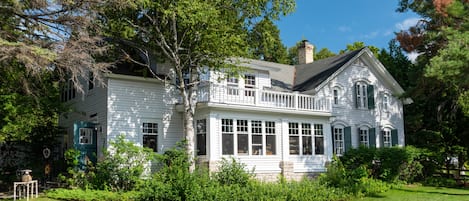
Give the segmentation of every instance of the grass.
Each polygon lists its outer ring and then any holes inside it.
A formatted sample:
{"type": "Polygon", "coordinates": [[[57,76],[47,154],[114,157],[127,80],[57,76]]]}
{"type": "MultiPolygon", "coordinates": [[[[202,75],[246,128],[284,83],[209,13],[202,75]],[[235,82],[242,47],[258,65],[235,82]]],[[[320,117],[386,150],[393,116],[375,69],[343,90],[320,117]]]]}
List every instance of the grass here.
{"type": "Polygon", "coordinates": [[[438,187],[432,187],[412,185],[410,186],[405,186],[398,188],[392,189],[384,193],[373,196],[360,199],[356,199],[355,201],[391,201],[469,201],[469,189],[461,189],[438,187]]]}

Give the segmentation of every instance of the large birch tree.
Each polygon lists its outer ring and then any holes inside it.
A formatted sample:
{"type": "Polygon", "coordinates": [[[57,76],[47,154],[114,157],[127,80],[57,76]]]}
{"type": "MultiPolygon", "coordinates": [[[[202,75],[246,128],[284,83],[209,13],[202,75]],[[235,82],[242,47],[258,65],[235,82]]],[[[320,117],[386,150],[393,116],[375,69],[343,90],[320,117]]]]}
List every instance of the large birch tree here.
{"type": "MultiPolygon", "coordinates": [[[[138,54],[148,56],[155,55],[171,66],[172,72],[164,77],[170,80],[165,83],[171,83],[181,97],[183,109],[183,130],[187,144],[186,148],[192,165],[195,151],[194,128],[193,123],[197,100],[196,99],[197,87],[202,75],[207,69],[217,71],[226,70],[236,73],[234,62],[226,62],[231,58],[248,56],[249,48],[247,37],[249,30],[261,19],[276,19],[280,16],[290,13],[295,7],[295,0],[233,0],[229,1],[221,0],[161,0],[157,1],[147,0],[112,0],[103,6],[102,21],[108,29],[106,31],[110,37],[125,39],[132,42],[139,52],[138,54]]],[[[135,62],[150,68],[149,64],[130,58],[135,62]]],[[[152,73],[156,79],[163,79],[154,72],[152,73]]]]}

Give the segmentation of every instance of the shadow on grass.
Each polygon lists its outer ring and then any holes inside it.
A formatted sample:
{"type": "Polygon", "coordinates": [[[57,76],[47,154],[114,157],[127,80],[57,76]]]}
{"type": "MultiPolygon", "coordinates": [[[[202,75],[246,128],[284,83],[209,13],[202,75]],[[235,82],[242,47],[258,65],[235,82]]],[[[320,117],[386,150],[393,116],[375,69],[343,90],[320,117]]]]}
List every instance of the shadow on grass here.
{"type": "Polygon", "coordinates": [[[466,193],[454,193],[444,192],[434,191],[430,191],[415,189],[416,190],[408,189],[404,189],[398,188],[400,189],[396,189],[394,190],[409,192],[418,193],[422,193],[437,194],[446,195],[463,196],[469,196],[469,191],[466,193]]]}

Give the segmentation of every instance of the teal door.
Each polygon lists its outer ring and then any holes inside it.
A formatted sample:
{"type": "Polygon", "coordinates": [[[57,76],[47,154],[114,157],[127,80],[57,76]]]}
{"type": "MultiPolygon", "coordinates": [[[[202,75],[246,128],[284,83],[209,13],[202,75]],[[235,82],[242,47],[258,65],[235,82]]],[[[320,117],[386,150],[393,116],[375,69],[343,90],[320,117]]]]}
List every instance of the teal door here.
{"type": "Polygon", "coordinates": [[[96,164],[97,160],[96,156],[97,148],[97,133],[95,129],[95,123],[79,121],[74,123],[74,148],[80,151],[79,162],[79,167],[83,170],[85,169],[88,163],[96,164]]]}

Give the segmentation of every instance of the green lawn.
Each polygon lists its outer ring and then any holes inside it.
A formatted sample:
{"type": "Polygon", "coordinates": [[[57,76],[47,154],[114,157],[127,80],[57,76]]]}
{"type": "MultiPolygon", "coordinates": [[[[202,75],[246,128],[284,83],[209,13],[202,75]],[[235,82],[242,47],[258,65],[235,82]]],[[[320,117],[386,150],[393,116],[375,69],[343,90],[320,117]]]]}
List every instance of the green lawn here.
{"type": "Polygon", "coordinates": [[[437,187],[415,186],[404,186],[397,189],[392,189],[387,192],[372,197],[368,197],[360,199],[356,199],[356,201],[369,201],[373,200],[382,201],[469,201],[469,189],[461,189],[445,188],[437,187]]]}

